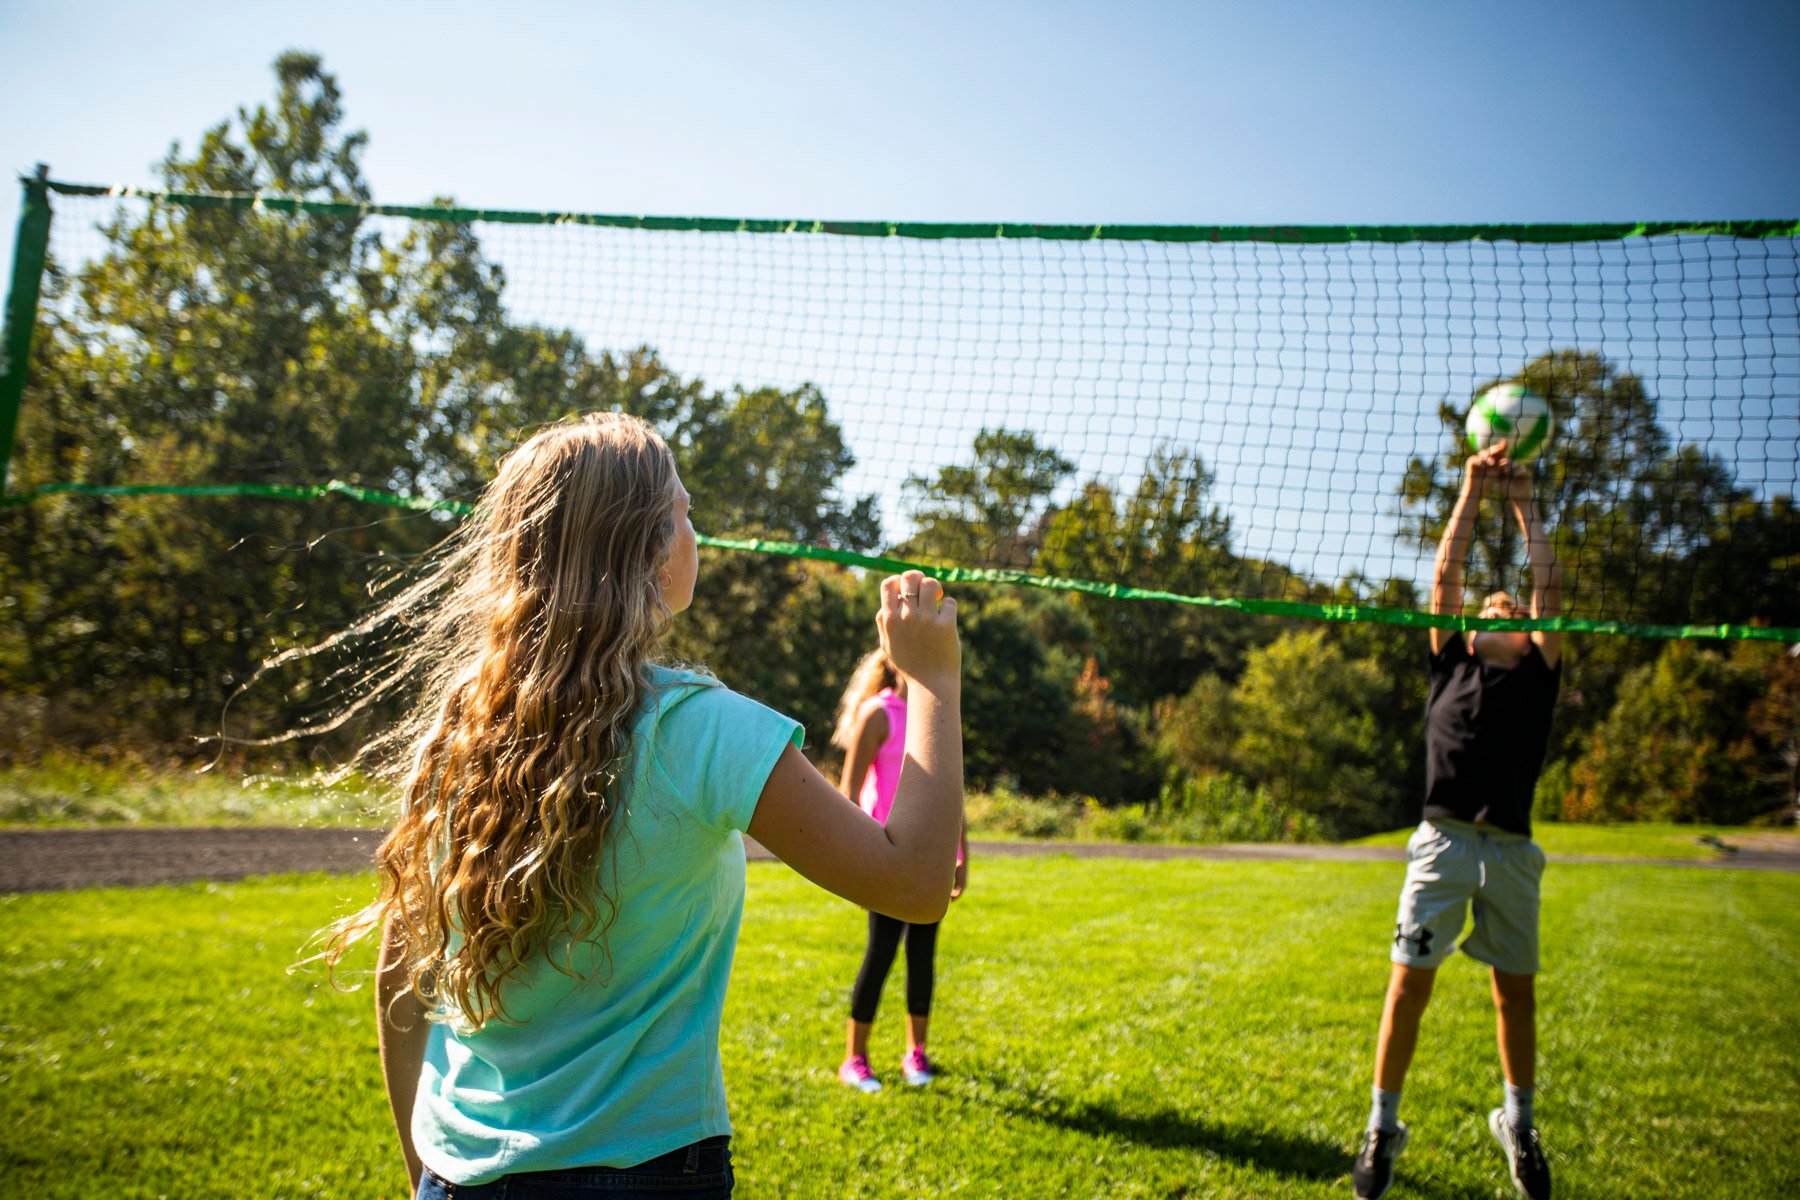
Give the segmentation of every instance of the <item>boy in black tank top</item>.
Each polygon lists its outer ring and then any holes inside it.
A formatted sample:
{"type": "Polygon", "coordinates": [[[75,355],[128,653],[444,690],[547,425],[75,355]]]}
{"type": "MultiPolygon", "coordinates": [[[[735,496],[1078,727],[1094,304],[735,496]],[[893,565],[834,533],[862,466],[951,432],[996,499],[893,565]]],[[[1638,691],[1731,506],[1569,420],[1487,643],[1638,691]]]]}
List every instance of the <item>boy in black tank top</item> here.
{"type": "MultiPolygon", "coordinates": [[[[1393,963],[1379,1031],[1370,1123],[1352,1173],[1356,1196],[1376,1200],[1392,1182],[1392,1163],[1406,1143],[1407,1131],[1396,1112],[1438,966],[1454,951],[1468,910],[1474,909],[1474,930],[1460,948],[1490,967],[1507,1098],[1488,1118],[1518,1191],[1531,1200],[1548,1200],[1551,1180],[1532,1119],[1535,1084],[1535,992],[1539,885],[1545,857],[1529,836],[1533,793],[1544,759],[1560,677],[1560,635],[1553,632],[1458,631],[1432,629],[1426,726],[1427,774],[1424,820],[1407,845],[1409,861],[1390,958],[1393,963]]],[[[1504,592],[1487,597],[1481,617],[1553,617],[1560,612],[1561,577],[1526,473],[1505,459],[1503,444],[1467,460],[1462,489],[1437,551],[1432,598],[1433,613],[1463,612],[1463,565],[1483,494],[1494,491],[1511,510],[1525,537],[1535,586],[1529,613],[1504,592]]]]}

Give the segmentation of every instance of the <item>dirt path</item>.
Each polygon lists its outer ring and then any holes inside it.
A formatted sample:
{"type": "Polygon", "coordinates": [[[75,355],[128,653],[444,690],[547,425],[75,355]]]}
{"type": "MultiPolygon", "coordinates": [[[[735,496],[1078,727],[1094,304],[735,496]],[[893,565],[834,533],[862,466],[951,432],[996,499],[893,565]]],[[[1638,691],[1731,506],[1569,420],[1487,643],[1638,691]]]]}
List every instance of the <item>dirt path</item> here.
{"type": "MultiPolygon", "coordinates": [[[[52,891],[105,886],[160,885],[204,880],[227,881],[268,874],[318,871],[348,873],[366,869],[383,831],[376,829],[208,828],[0,830],[0,893],[52,891]]],[[[1399,847],[1304,846],[1257,844],[1198,846],[1048,842],[975,842],[972,851],[981,856],[1025,857],[1063,854],[1083,858],[1333,861],[1403,861],[1405,851],[1399,847]]],[[[1621,859],[1563,855],[1551,857],[1556,863],[1626,862],[1714,869],[1750,869],[1800,872],[1800,850],[1790,838],[1751,839],[1737,853],[1705,859],[1621,859]]],[[[750,859],[767,860],[773,856],[753,842],[746,842],[750,859]]]]}
{"type": "Polygon", "coordinates": [[[202,828],[0,830],[0,892],[29,892],[91,887],[157,885],[206,880],[233,880],[258,875],[309,871],[352,872],[368,869],[383,831],[370,829],[310,828],[202,828]]]}

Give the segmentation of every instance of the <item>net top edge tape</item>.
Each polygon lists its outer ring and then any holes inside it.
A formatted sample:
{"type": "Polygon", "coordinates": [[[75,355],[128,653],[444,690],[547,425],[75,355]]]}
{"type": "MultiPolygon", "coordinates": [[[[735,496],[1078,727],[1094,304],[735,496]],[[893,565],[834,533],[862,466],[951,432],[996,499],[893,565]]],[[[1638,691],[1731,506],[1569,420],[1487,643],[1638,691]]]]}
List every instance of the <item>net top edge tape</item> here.
{"type": "Polygon", "coordinates": [[[1503,241],[1537,244],[1606,241],[1665,236],[1714,236],[1757,240],[1800,236],[1800,218],[1671,220],[1626,222],[1411,225],[1093,225],[980,222],[951,223],[707,217],[569,213],[459,207],[451,205],[395,205],[366,202],[323,201],[254,193],[200,193],[26,179],[21,182],[65,196],[134,199],[193,207],[297,213],[351,217],[390,217],[458,223],[577,225],[669,232],[800,234],[921,239],[1200,242],[1257,242],[1283,244],[1315,244],[1503,241]]]}

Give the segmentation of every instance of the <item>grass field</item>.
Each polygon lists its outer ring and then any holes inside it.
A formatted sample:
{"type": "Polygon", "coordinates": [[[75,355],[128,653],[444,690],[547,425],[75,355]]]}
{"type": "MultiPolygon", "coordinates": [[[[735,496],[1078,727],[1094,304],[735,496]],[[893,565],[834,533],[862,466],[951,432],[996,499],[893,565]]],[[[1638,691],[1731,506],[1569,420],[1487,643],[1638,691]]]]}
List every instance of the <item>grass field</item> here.
{"type": "MultiPolygon", "coordinates": [[[[1800,851],[1800,832],[1790,827],[1782,828],[1642,823],[1609,825],[1538,822],[1533,825],[1533,837],[1547,854],[1589,857],[1712,859],[1722,856],[1714,841],[1732,845],[1754,838],[1754,844],[1765,847],[1788,846],[1800,851]]],[[[1404,846],[1414,826],[1346,843],[1352,845],[1404,846]]]]}
{"type": "MultiPolygon", "coordinates": [[[[973,885],[944,928],[933,1043],[945,1075],[926,1093],[898,1086],[897,975],[876,1029],[875,1061],[890,1090],[865,1098],[836,1083],[845,994],[860,952],[861,915],[773,864],[755,864],[724,1036],[742,1196],[1098,1196],[1345,1197],[1351,1150],[1367,1107],[1367,1076],[1398,870],[1393,864],[1082,861],[1057,857],[976,861],[973,885]]],[[[313,973],[285,973],[307,933],[369,889],[369,878],[303,876],[239,884],[0,897],[0,1173],[15,1195],[393,1197],[402,1191],[376,1065],[369,994],[337,995],[313,973]]],[[[1562,1196],[1779,1197],[1800,1194],[1800,1017],[1795,1007],[1800,876],[1658,867],[1568,865],[1546,876],[1541,1117],[1562,1196]]],[[[1485,982],[1472,963],[1453,959],[1441,979],[1403,1111],[1414,1131],[1395,1198],[1510,1196],[1483,1122],[1500,1089],[1485,982]]]]}
{"type": "Polygon", "coordinates": [[[251,777],[225,771],[204,773],[192,768],[127,761],[106,763],[77,758],[53,756],[35,765],[0,768],[0,824],[40,826],[161,825],[247,825],[326,826],[379,824],[388,808],[367,781],[357,777],[329,787],[313,785],[300,778],[251,777]]]}
{"type": "MultiPolygon", "coordinates": [[[[201,774],[191,769],[131,762],[108,764],[73,758],[53,759],[28,767],[0,768],[0,825],[37,827],[255,825],[308,826],[380,826],[392,812],[378,789],[360,777],[325,788],[292,778],[270,777],[248,780],[226,772],[201,774]]],[[[1633,858],[1717,858],[1721,852],[1704,838],[1730,843],[1748,836],[1800,849],[1800,830],[1663,824],[1601,825],[1538,823],[1534,836],[1549,854],[1633,858]]],[[[980,802],[972,804],[972,836],[992,840],[1033,840],[979,823],[980,802]]],[[[1359,839],[1351,845],[1404,845],[1412,827],[1359,839]]],[[[1093,838],[1096,825],[1071,819],[1065,832],[1093,838]]]]}

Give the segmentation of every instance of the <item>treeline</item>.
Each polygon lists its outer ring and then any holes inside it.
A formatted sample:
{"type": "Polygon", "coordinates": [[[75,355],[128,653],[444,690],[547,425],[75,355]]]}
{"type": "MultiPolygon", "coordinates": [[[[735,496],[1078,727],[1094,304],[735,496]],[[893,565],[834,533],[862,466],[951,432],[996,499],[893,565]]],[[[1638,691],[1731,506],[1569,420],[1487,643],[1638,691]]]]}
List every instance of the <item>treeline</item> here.
{"type": "MultiPolygon", "coordinates": [[[[1165,446],[1130,487],[1076,478],[1074,465],[1028,430],[983,429],[965,460],[906,481],[910,537],[889,547],[872,497],[844,493],[852,453],[817,389],[712,388],[676,374],[650,349],[593,348],[571,333],[512,321],[502,301],[506,280],[467,226],[418,222],[397,235],[356,218],[156,206],[118,214],[93,262],[52,266],[35,341],[12,484],[343,481],[410,494],[472,498],[522,431],[588,409],[624,409],[656,423],[675,450],[702,530],[1154,586],[1172,592],[1420,608],[1422,598],[1406,580],[1313,582],[1276,563],[1240,556],[1197,449],[1165,446]]],[[[963,588],[968,772],[972,783],[1152,808],[1256,836],[1339,837],[1398,825],[1415,815],[1422,776],[1423,633],[1374,624],[1299,624],[1211,609],[1016,588],[963,588]]],[[[280,648],[313,645],[346,626],[449,529],[448,519],[350,504],[62,495],[0,511],[0,754],[17,761],[58,749],[213,753],[197,736],[266,736],[335,710],[380,646],[303,658],[259,679],[257,665],[280,648]]],[[[1542,467],[1545,505],[1568,576],[1571,615],[1658,622],[1706,618],[1800,626],[1800,522],[1788,497],[1756,500],[1719,460],[1667,440],[1641,382],[1597,356],[1569,349],[1524,365],[1520,377],[1552,402],[1562,434],[1542,467]]],[[[1568,819],[1742,820],[1792,804],[1800,761],[1800,661],[1765,643],[1724,646],[1591,636],[1573,640],[1540,815],[1568,819]]],[[[873,637],[874,581],[844,569],[748,554],[706,552],[694,609],[677,623],[673,651],[807,723],[812,746],[824,747],[839,689],[873,637]]],[[[363,134],[344,131],[338,86],[312,55],[277,60],[277,97],[209,130],[191,155],[172,148],[160,171],[168,188],[364,201],[363,134]]],[[[1445,406],[1445,459],[1412,463],[1396,497],[1407,538],[1434,544],[1455,489],[1461,415],[1445,406]]],[[[1521,580],[1520,546],[1490,512],[1470,570],[1470,593],[1521,580]]],[[[356,728],[297,751],[336,757],[356,728]]]]}
{"type": "MultiPolygon", "coordinates": [[[[1299,624],[1176,605],[1061,594],[977,595],[969,621],[972,689],[996,650],[1010,661],[997,711],[971,715],[971,736],[988,741],[970,761],[1017,780],[1025,790],[1067,791],[1301,836],[1346,836],[1414,820],[1423,785],[1424,633],[1376,623],[1299,624]],[[995,620],[1008,632],[1002,642],[984,626],[995,620]],[[1006,691],[1031,701],[1008,709],[1006,691]]],[[[1541,469],[1545,506],[1560,518],[1552,534],[1571,578],[1586,574],[1590,586],[1569,588],[1569,616],[1676,624],[1722,611],[1747,624],[1800,624],[1795,581],[1800,536],[1789,498],[1759,504],[1734,485],[1721,463],[1664,441],[1640,382],[1587,355],[1564,351],[1526,365],[1521,376],[1550,400],[1567,435],[1541,469]],[[1588,445],[1595,427],[1631,430],[1633,450],[1588,445]],[[1635,426],[1617,419],[1620,406],[1641,419],[1635,426]]],[[[1800,658],[1773,642],[1704,643],[1606,636],[1566,637],[1565,686],[1536,808],[1539,819],[1742,822],[1793,805],[1800,774],[1800,658]]],[[[1426,599],[1410,581],[1351,578],[1327,586],[1232,552],[1230,522],[1208,499],[1212,481],[1197,457],[1163,454],[1128,496],[1089,481],[1067,505],[1050,501],[1072,467],[1026,434],[988,432],[975,439],[974,468],[954,467],[908,484],[919,532],[903,551],[969,560],[985,542],[1005,547],[1011,564],[1075,578],[1148,581],[1165,590],[1198,595],[1276,595],[1326,604],[1421,610],[1426,599]]],[[[1486,591],[1504,587],[1529,595],[1522,551],[1491,501],[1467,584],[1471,612],[1486,591]]],[[[1408,535],[1434,546],[1454,497],[1458,450],[1439,472],[1415,462],[1403,500],[1408,535]]],[[[1458,446],[1459,414],[1446,411],[1447,443],[1458,446]]]]}

